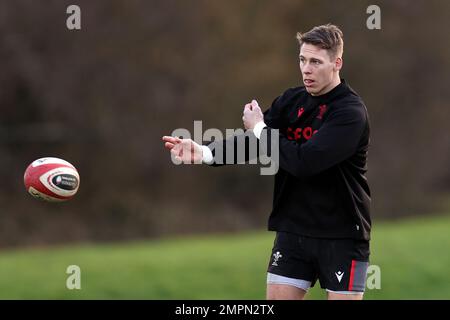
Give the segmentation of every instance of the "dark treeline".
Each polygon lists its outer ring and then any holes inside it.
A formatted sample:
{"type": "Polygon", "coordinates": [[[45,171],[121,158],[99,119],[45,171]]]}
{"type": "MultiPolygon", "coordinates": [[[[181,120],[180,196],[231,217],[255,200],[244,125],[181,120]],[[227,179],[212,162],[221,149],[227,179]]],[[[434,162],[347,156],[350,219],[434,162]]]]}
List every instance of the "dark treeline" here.
{"type": "Polygon", "coordinates": [[[448,208],[450,145],[449,123],[450,47],[447,24],[450,17],[450,1],[378,1],[382,11],[382,30],[367,30],[366,25],[368,1],[308,1],[292,0],[270,1],[76,1],[82,12],[82,30],[70,32],[66,27],[68,1],[5,0],[0,2],[0,178],[0,246],[34,245],[80,241],[109,241],[201,232],[232,231],[264,227],[270,210],[273,177],[260,176],[258,166],[239,166],[215,168],[173,165],[160,139],[177,128],[193,129],[194,120],[203,120],[203,128],[241,128],[242,106],[255,97],[264,109],[286,88],[300,85],[296,31],[306,31],[315,25],[331,22],[340,26],[345,34],[344,77],[365,100],[371,118],[372,134],[368,175],[372,189],[374,218],[394,218],[430,212],[441,212],[448,208]],[[30,162],[42,156],[56,156],[72,162],[81,174],[81,186],[76,198],[64,204],[41,203],[31,198],[23,188],[23,172],[30,162]]]}

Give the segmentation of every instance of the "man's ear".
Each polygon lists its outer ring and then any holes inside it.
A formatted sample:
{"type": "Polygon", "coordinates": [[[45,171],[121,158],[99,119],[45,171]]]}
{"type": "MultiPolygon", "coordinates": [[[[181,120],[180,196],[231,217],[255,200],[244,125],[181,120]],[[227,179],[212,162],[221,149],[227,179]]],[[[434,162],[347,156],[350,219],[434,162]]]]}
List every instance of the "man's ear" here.
{"type": "Polygon", "coordinates": [[[335,71],[339,71],[341,70],[343,65],[343,61],[342,57],[337,57],[335,61],[334,67],[335,71]]]}

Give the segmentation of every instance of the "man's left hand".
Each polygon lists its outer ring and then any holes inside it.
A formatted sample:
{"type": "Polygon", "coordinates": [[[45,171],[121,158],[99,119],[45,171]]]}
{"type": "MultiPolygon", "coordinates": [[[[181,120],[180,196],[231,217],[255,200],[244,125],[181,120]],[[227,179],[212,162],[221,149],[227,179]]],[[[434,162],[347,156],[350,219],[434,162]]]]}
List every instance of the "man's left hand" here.
{"type": "Polygon", "coordinates": [[[264,117],[262,112],[256,100],[252,100],[252,102],[245,105],[243,113],[243,118],[242,118],[245,129],[252,130],[258,122],[264,121],[264,117]]]}

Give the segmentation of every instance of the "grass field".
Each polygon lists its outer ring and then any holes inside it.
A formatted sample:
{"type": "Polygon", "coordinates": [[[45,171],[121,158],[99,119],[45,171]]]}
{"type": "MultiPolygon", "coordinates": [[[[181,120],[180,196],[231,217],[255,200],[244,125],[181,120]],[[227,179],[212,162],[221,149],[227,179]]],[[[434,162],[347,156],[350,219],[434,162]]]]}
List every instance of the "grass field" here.
{"type": "MultiPolygon", "coordinates": [[[[262,231],[242,234],[214,235],[178,238],[164,240],[121,244],[69,246],[65,247],[6,251],[0,252],[0,299],[264,299],[266,268],[273,239],[273,233],[262,231]],[[66,285],[66,268],[70,265],[78,265],[81,269],[81,290],[67,290],[66,285]]],[[[381,289],[366,290],[366,299],[450,299],[450,215],[385,223],[375,223],[373,233],[371,265],[378,265],[381,270],[381,289]]],[[[309,294],[309,299],[322,299],[326,296],[316,285],[309,294]]]]}

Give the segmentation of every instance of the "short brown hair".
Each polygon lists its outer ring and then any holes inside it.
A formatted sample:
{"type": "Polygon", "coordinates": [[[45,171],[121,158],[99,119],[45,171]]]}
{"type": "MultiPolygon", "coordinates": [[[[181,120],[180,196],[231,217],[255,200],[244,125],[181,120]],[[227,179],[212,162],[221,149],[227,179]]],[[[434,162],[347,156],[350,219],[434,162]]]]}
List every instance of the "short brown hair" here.
{"type": "Polygon", "coordinates": [[[331,58],[335,58],[343,53],[343,34],[341,30],[337,26],[330,24],[317,26],[303,34],[298,32],[296,37],[299,43],[299,49],[305,43],[311,44],[319,47],[328,51],[331,58]]]}

